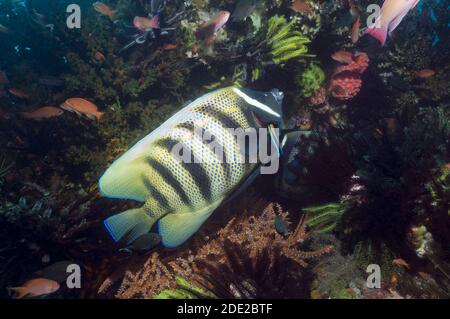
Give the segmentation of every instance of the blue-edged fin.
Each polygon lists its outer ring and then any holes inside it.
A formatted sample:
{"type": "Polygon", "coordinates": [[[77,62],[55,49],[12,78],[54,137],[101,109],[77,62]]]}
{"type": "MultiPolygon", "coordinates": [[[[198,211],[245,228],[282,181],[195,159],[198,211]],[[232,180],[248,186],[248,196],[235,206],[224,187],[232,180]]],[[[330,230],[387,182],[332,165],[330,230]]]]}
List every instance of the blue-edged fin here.
{"type": "Polygon", "coordinates": [[[116,215],[111,216],[104,221],[104,224],[111,235],[116,242],[120,241],[125,243],[129,245],[142,235],[149,232],[154,222],[145,212],[144,208],[138,208],[134,209],[131,209],[116,215]]]}
{"type": "Polygon", "coordinates": [[[164,246],[170,248],[174,248],[182,244],[192,236],[201,226],[220,204],[222,201],[220,200],[203,209],[193,212],[173,214],[169,214],[165,216],[158,221],[158,231],[161,237],[161,241],[164,246]]]}

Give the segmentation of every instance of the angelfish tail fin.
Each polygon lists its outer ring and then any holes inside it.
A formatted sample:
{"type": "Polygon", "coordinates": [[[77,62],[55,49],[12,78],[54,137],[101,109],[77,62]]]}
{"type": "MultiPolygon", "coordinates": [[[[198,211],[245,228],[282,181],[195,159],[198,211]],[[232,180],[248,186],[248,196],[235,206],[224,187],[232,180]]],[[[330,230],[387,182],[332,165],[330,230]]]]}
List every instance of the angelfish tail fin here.
{"type": "Polygon", "coordinates": [[[128,210],[124,212],[114,215],[108,218],[104,222],[105,226],[113,238],[117,242],[125,242],[126,244],[130,244],[140,236],[144,234],[149,232],[155,220],[154,220],[148,216],[143,207],[137,208],[128,210]]]}

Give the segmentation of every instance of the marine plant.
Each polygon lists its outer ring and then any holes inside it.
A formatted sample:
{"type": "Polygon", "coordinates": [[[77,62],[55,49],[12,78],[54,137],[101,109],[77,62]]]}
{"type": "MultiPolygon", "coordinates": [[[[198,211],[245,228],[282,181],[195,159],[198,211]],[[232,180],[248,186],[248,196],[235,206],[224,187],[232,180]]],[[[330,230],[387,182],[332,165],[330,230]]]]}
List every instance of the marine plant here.
{"type": "Polygon", "coordinates": [[[309,97],[316,91],[321,87],[325,80],[325,74],[321,67],[315,63],[310,63],[307,67],[303,72],[297,74],[295,81],[297,87],[301,92],[302,96],[309,97]]]}
{"type": "Polygon", "coordinates": [[[307,207],[303,208],[303,211],[307,212],[308,216],[306,223],[308,227],[309,227],[318,233],[323,233],[332,232],[335,228],[339,222],[341,217],[345,213],[346,207],[340,203],[328,203],[326,204],[311,207],[307,207]]]}
{"type": "MultiPolygon", "coordinates": [[[[267,21],[267,25],[261,28],[256,31],[238,39],[230,39],[227,46],[219,46],[217,49],[218,53],[216,59],[222,60],[233,61],[234,65],[232,72],[236,75],[236,68],[244,69],[241,75],[241,79],[245,82],[253,82],[259,79],[267,68],[271,66],[279,67],[291,62],[305,61],[306,59],[315,56],[308,53],[308,44],[310,40],[297,30],[293,22],[288,22],[284,16],[275,15],[270,17],[267,21]]],[[[232,81],[240,80],[235,77],[232,81]]]]}
{"type": "Polygon", "coordinates": [[[168,289],[162,291],[153,297],[155,299],[209,299],[218,298],[214,294],[204,289],[195,286],[190,283],[182,277],[176,276],[177,289],[173,290],[168,289]]]}
{"type": "Polygon", "coordinates": [[[3,184],[3,180],[4,178],[13,167],[14,165],[12,162],[8,163],[6,157],[2,157],[0,160],[0,185],[3,184]]]}
{"type": "Polygon", "coordinates": [[[285,16],[273,16],[268,21],[266,37],[267,44],[271,47],[270,54],[272,61],[276,64],[281,64],[293,59],[302,59],[306,57],[312,57],[313,55],[308,54],[308,47],[306,46],[310,41],[307,37],[303,36],[300,31],[295,30],[293,22],[287,22],[285,16]]]}
{"type": "MultiPolygon", "coordinates": [[[[254,215],[248,212],[242,216],[233,218],[212,238],[207,242],[201,241],[195,251],[184,257],[159,259],[155,252],[149,259],[143,269],[134,274],[128,273],[116,295],[120,298],[141,297],[198,297],[199,294],[203,296],[225,298],[246,298],[286,296],[307,296],[307,280],[308,264],[318,258],[333,251],[332,246],[326,245],[311,251],[302,249],[306,244],[310,234],[306,234],[304,218],[300,221],[295,229],[291,230],[289,236],[285,237],[277,233],[273,225],[277,214],[287,218],[288,213],[283,211],[279,205],[271,203],[260,214],[254,215]]],[[[259,202],[256,206],[263,207],[263,203],[259,202]]]]}
{"type": "MultiPolygon", "coordinates": [[[[449,223],[448,216],[448,203],[445,182],[441,184],[438,180],[445,180],[445,166],[448,160],[450,128],[445,111],[441,108],[422,108],[415,112],[410,111],[408,121],[402,123],[402,119],[386,119],[380,135],[368,129],[359,131],[353,135],[351,145],[355,160],[357,179],[351,187],[360,191],[344,197],[347,207],[336,230],[343,241],[345,249],[355,253],[363,264],[370,260],[376,260],[386,268],[391,274],[394,270],[391,261],[397,256],[408,252],[420,258],[425,258],[433,265],[433,257],[420,257],[423,244],[408,245],[411,232],[420,225],[424,225],[438,247],[449,240],[447,231],[449,223]],[[404,238],[399,242],[398,238],[404,238]]],[[[440,257],[435,259],[443,270],[447,267],[440,257]]],[[[436,248],[429,256],[442,254],[440,248],[436,248]]]]}

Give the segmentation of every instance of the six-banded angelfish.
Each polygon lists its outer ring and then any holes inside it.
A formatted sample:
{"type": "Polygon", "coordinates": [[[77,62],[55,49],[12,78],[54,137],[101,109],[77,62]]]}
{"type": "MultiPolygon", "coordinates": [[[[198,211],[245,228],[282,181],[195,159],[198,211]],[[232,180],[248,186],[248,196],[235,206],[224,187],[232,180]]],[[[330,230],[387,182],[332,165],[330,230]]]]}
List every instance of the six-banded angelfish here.
{"type": "Polygon", "coordinates": [[[270,128],[270,134],[266,131],[264,143],[269,145],[278,144],[278,140],[270,141],[274,128],[282,128],[282,119],[281,106],[284,94],[276,89],[265,93],[239,88],[230,87],[214,91],[203,96],[187,105],[135,145],[112,164],[99,181],[99,189],[105,197],[131,199],[144,202],[142,207],[128,210],[108,218],[103,222],[114,239],[129,244],[144,234],[149,232],[153,224],[157,223],[162,244],[167,247],[177,247],[193,235],[218,206],[249,184],[252,179],[258,175],[262,166],[259,161],[242,161],[243,154],[251,158],[257,150],[246,144],[242,144],[230,130],[270,128]],[[206,139],[194,133],[199,129],[211,138],[206,139]],[[184,161],[189,150],[194,161],[184,161]],[[174,152],[174,148],[182,151],[174,152]]]}

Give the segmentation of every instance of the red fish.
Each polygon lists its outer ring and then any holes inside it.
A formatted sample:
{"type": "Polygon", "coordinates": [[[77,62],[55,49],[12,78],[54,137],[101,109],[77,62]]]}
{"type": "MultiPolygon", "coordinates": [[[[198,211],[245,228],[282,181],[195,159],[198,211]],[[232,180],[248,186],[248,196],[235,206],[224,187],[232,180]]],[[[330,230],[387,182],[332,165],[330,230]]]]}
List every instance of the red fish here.
{"type": "Polygon", "coordinates": [[[332,59],[340,63],[343,63],[348,64],[352,62],[353,62],[353,55],[351,52],[345,51],[338,51],[334,53],[331,56],[332,59]]]}
{"type": "Polygon", "coordinates": [[[167,43],[163,45],[163,50],[168,51],[173,50],[177,48],[177,46],[178,45],[174,44],[167,43]]]}
{"type": "Polygon", "coordinates": [[[207,45],[209,45],[213,43],[215,33],[226,24],[230,16],[230,12],[226,11],[220,11],[214,18],[207,22],[203,23],[195,33],[195,36],[199,39],[204,40],[207,45]]]}
{"type": "Polygon", "coordinates": [[[356,44],[359,39],[359,35],[361,22],[360,16],[358,16],[352,27],[351,32],[351,40],[353,44],[356,44]]]}
{"type": "Polygon", "coordinates": [[[410,269],[410,265],[404,260],[400,258],[396,258],[398,259],[395,259],[391,262],[395,265],[406,268],[406,269],[410,269]]]}
{"type": "Polygon", "coordinates": [[[106,59],[104,55],[104,54],[99,51],[97,51],[94,56],[95,60],[99,62],[104,62],[106,59]]]}
{"type": "Polygon", "coordinates": [[[156,29],[160,28],[160,23],[158,15],[154,15],[151,19],[146,17],[140,17],[136,16],[133,21],[133,25],[139,30],[141,31],[145,31],[151,29],[156,29]]]}
{"type": "Polygon", "coordinates": [[[44,106],[33,111],[27,112],[23,112],[21,113],[24,118],[29,119],[38,120],[55,117],[61,116],[64,112],[62,109],[56,107],[48,106],[44,106]]]}
{"type": "Polygon", "coordinates": [[[104,15],[109,17],[112,20],[114,18],[115,12],[107,5],[101,2],[97,2],[93,3],[94,10],[104,15]]]}
{"type": "Polygon", "coordinates": [[[60,288],[60,285],[55,281],[43,278],[39,278],[30,280],[25,283],[20,287],[12,287],[8,288],[8,292],[13,292],[17,295],[13,298],[19,299],[23,298],[27,296],[32,297],[36,297],[50,294],[56,291],[60,288]]]}
{"type": "Polygon", "coordinates": [[[375,21],[374,25],[368,26],[366,33],[374,37],[383,45],[385,44],[388,32],[391,33],[401,22],[408,12],[416,6],[419,0],[385,0],[381,9],[380,15],[375,21]]]}
{"type": "Polygon", "coordinates": [[[428,78],[433,76],[437,73],[433,70],[429,69],[423,69],[415,72],[415,76],[418,78],[428,78]]]}
{"type": "Polygon", "coordinates": [[[99,112],[97,106],[93,103],[89,101],[82,98],[70,98],[60,105],[61,108],[70,112],[74,112],[80,115],[82,114],[86,115],[89,119],[96,120],[94,119],[100,120],[101,116],[103,116],[103,112],[99,112]]]}
{"type": "Polygon", "coordinates": [[[291,9],[296,12],[301,12],[308,13],[312,12],[312,8],[311,5],[304,1],[300,0],[296,0],[290,4],[289,7],[291,9]]]}
{"type": "Polygon", "coordinates": [[[18,98],[22,99],[26,99],[30,96],[26,92],[20,89],[16,88],[12,87],[14,88],[9,88],[8,91],[10,94],[18,98]]]}

